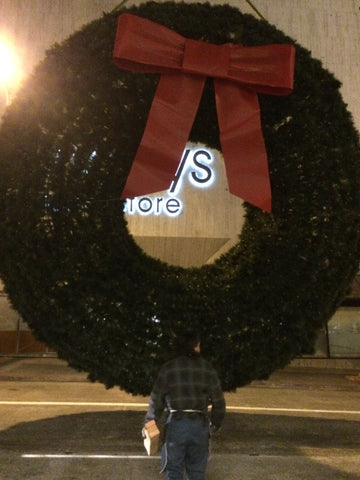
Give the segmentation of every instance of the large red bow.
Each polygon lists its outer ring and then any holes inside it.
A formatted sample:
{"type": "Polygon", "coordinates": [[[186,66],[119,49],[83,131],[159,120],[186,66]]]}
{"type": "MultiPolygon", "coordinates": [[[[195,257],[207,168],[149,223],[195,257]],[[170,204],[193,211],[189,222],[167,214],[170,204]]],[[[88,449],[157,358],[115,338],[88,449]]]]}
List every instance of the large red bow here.
{"type": "Polygon", "coordinates": [[[185,38],[170,29],[146,19],[129,14],[122,14],[119,18],[114,50],[114,63],[121,68],[144,73],[160,73],[161,75],[142,139],[121,197],[125,199],[168,189],[175,174],[193,124],[201,97],[206,78],[211,76],[214,80],[221,146],[224,158],[230,192],[266,211],[271,211],[271,191],[267,158],[261,127],[260,110],[256,92],[283,96],[292,92],[295,51],[293,45],[272,45],[249,47],[231,44],[215,45],[185,38]]]}

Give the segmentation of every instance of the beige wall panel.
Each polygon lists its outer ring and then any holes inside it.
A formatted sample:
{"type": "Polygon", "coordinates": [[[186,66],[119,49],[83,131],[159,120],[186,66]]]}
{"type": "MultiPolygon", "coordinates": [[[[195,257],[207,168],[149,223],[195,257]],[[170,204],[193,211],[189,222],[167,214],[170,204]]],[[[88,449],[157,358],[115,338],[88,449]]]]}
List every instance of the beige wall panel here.
{"type": "Polygon", "coordinates": [[[0,294],[0,332],[6,330],[16,330],[19,320],[19,316],[11,307],[6,296],[4,294],[0,294]]]}
{"type": "MultiPolygon", "coordinates": [[[[139,223],[139,216],[126,215],[131,232],[135,235],[155,235],[159,234],[169,236],[204,236],[216,237],[223,236],[232,237],[240,232],[243,221],[243,208],[241,199],[229,193],[225,169],[222,154],[215,150],[209,150],[206,146],[188,143],[187,148],[191,149],[186,162],[188,167],[182,176],[182,187],[178,194],[173,195],[182,203],[183,207],[181,215],[174,217],[154,215],[142,217],[139,223]],[[190,183],[189,178],[192,172],[197,172],[193,160],[194,154],[199,154],[196,159],[210,169],[210,174],[204,175],[200,169],[197,173],[198,178],[209,178],[209,182],[204,183],[202,188],[190,183]],[[200,153],[204,149],[212,155],[213,159],[209,160],[200,153]],[[225,210],[223,205],[227,205],[234,214],[225,210]],[[214,181],[210,186],[206,186],[210,181],[214,181]]],[[[154,199],[158,197],[166,199],[173,197],[165,191],[146,196],[154,199]]]]}
{"type": "MultiPolygon", "coordinates": [[[[356,127],[360,131],[360,5],[358,0],[257,0],[253,2],[264,17],[278,28],[288,34],[304,47],[311,51],[313,57],[317,58],[323,62],[323,66],[333,73],[342,83],[341,93],[353,116],[356,127]]],[[[228,3],[238,7],[244,12],[255,14],[246,1],[233,0],[228,3]]]]}
{"type": "MultiPolygon", "coordinates": [[[[189,182],[189,177],[195,169],[192,159],[193,155],[189,154],[187,162],[189,167],[183,176],[182,188],[174,198],[181,202],[183,209],[179,216],[171,217],[164,214],[158,215],[126,215],[129,230],[139,244],[147,253],[170,263],[185,267],[198,266],[213,260],[217,257],[216,252],[222,254],[224,245],[228,248],[236,243],[242,228],[244,217],[243,200],[229,193],[223,157],[220,152],[212,150],[213,161],[204,163],[211,171],[210,179],[215,178],[214,182],[207,188],[198,188],[189,182]]],[[[146,196],[155,203],[157,198],[173,198],[166,191],[146,196]]],[[[205,147],[201,145],[189,144],[194,150],[199,152],[205,147]]],[[[201,176],[201,171],[197,174],[201,176]]]]}

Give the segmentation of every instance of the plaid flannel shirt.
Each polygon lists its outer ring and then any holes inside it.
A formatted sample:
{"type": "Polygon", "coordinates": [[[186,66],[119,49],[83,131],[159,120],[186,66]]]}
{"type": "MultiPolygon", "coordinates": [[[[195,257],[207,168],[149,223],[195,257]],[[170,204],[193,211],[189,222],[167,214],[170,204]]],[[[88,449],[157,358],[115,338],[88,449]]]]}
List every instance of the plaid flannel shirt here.
{"type": "Polygon", "coordinates": [[[199,355],[195,354],[190,356],[180,356],[168,362],[162,367],[152,390],[148,411],[146,415],[145,421],[153,420],[158,421],[166,407],[168,411],[175,410],[197,410],[207,413],[209,404],[211,405],[210,418],[211,423],[217,428],[221,426],[225,413],[225,401],[218,376],[214,368],[204,359],[199,355]]]}

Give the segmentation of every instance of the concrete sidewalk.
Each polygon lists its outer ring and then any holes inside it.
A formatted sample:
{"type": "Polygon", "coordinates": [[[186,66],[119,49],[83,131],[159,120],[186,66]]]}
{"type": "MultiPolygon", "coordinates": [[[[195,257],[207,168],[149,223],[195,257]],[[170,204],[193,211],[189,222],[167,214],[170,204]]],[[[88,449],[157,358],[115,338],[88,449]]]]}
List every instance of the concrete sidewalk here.
{"type": "MultiPolygon", "coordinates": [[[[254,381],[251,386],[275,387],[328,388],[345,390],[360,390],[360,370],[345,368],[339,368],[335,369],[297,366],[289,366],[272,374],[268,380],[262,381],[254,381]]],[[[16,357],[6,356],[0,357],[0,381],[40,381],[71,382],[87,382],[87,372],[79,372],[69,367],[66,362],[59,359],[55,356],[51,355],[50,356],[28,357],[16,357]]]]}
{"type": "MultiPolygon", "coordinates": [[[[141,440],[140,431],[148,398],[129,396],[117,389],[106,390],[102,385],[88,382],[85,374],[70,369],[65,363],[53,357],[35,358],[0,358],[0,480],[153,480],[163,478],[159,473],[159,458],[145,456],[141,440]]],[[[212,452],[206,480],[360,480],[360,383],[357,371],[316,369],[289,367],[273,374],[266,382],[258,381],[227,395],[228,410],[222,432],[212,440],[212,452]]]]}

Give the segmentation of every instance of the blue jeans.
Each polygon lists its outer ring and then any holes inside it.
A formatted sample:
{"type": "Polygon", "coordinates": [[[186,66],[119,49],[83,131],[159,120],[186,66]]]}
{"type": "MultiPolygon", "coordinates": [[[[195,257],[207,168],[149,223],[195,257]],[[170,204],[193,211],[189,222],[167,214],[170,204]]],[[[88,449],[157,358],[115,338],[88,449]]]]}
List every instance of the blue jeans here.
{"type": "Polygon", "coordinates": [[[209,425],[205,418],[201,416],[194,418],[189,418],[185,416],[181,419],[172,419],[167,426],[166,439],[167,458],[166,475],[166,480],[184,480],[184,473],[186,472],[187,480],[204,480],[204,477],[207,464],[209,448],[209,425]]]}

